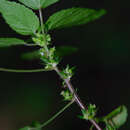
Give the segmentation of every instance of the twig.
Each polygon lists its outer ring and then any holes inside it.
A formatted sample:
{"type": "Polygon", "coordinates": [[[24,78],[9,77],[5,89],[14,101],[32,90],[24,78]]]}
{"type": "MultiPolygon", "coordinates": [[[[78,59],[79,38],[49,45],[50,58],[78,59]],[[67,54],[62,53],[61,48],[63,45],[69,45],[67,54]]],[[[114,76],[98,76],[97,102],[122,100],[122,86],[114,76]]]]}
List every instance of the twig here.
{"type": "MultiPolygon", "coordinates": [[[[69,79],[64,79],[64,78],[60,73],[60,69],[59,71],[58,67],[56,67],[54,68],[57,73],[61,78],[62,79],[64,80],[69,90],[74,96],[75,101],[77,104],[81,109],[82,111],[82,109],[86,109],[87,112],[87,108],[83,103],[75,90],[72,85],[69,79]]],[[[92,120],[89,120],[95,127],[97,130],[102,130],[98,124],[97,124],[95,120],[91,119],[92,120]]]]}
{"type": "Polygon", "coordinates": [[[48,71],[44,69],[33,69],[29,70],[17,69],[12,69],[4,68],[0,68],[0,71],[7,72],[21,73],[30,73],[39,72],[48,71]]]}

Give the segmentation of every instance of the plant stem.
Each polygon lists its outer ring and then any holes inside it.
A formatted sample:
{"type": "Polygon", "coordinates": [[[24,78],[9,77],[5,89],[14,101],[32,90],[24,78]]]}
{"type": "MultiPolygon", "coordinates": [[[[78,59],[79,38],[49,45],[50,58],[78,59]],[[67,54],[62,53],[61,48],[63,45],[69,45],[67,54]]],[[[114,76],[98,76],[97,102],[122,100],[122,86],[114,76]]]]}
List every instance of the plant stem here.
{"type": "MultiPolygon", "coordinates": [[[[58,67],[55,67],[54,69],[60,77],[60,78],[64,80],[70,92],[74,95],[74,99],[77,104],[81,109],[81,110],[84,109],[87,111],[87,108],[83,103],[75,90],[72,85],[69,79],[64,79],[64,78],[60,73],[60,69],[59,71],[58,67]]],[[[97,130],[102,130],[98,124],[97,124],[95,120],[91,119],[92,120],[89,120],[95,127],[97,130]]]]}
{"type": "MultiPolygon", "coordinates": [[[[39,10],[40,23],[41,23],[42,34],[45,34],[44,22],[43,21],[43,16],[41,8],[39,10]]],[[[49,55],[49,51],[47,46],[45,44],[44,47],[47,53],[47,58],[49,55]]],[[[46,42],[47,42],[47,41],[46,40],[46,42]]]]}
{"type": "Polygon", "coordinates": [[[19,69],[21,70],[17,69],[12,69],[4,68],[0,68],[0,71],[7,72],[21,73],[28,73],[39,72],[48,71],[44,69],[35,69],[29,70],[25,70],[19,69]]]}
{"type": "MultiPolygon", "coordinates": [[[[87,107],[83,104],[81,100],[77,94],[71,83],[69,79],[63,79],[65,78],[61,76],[63,75],[61,75],[59,70],[56,66],[54,69],[58,74],[65,82],[68,87],[69,91],[74,95],[74,99],[75,101],[81,109],[82,111],[82,109],[86,109],[87,112],[87,107]]],[[[45,32],[44,27],[43,18],[41,9],[39,9],[39,14],[41,25],[43,35],[45,33],[44,30],[45,32]]],[[[98,125],[95,120],[92,120],[91,118],[90,122],[98,129],[96,130],[102,130],[98,125]]],[[[49,56],[49,51],[46,45],[45,48],[45,49],[47,53],[47,56],[49,56]]]]}
{"type": "Polygon", "coordinates": [[[41,7],[39,10],[39,14],[41,26],[42,31],[43,35],[45,33],[44,30],[43,17],[41,7]]]}
{"type": "MultiPolygon", "coordinates": [[[[47,121],[40,126],[39,128],[42,128],[46,126],[50,123],[62,113],[69,107],[74,103],[74,100],[70,102],[57,113],[53,116],[47,121]]],[[[38,128],[36,128],[31,128],[31,130],[34,130],[38,128]]]]}

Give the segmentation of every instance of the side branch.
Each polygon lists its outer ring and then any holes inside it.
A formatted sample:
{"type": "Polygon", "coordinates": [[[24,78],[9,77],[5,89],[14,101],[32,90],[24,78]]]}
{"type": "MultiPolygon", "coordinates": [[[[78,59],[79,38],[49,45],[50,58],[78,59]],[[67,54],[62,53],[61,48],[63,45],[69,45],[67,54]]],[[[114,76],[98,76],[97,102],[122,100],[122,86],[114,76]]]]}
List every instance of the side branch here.
{"type": "Polygon", "coordinates": [[[7,72],[21,73],[33,73],[36,72],[34,73],[39,72],[47,71],[48,70],[42,69],[34,69],[30,70],[16,69],[12,69],[4,68],[0,68],[0,71],[7,72]]]}
{"type": "Polygon", "coordinates": [[[50,123],[57,117],[62,113],[69,107],[73,104],[74,101],[72,101],[70,102],[57,113],[53,116],[47,121],[42,125],[41,126],[40,128],[42,128],[46,126],[50,123]]]}
{"type": "Polygon", "coordinates": [[[49,124],[61,114],[74,103],[74,100],[70,102],[66,105],[57,113],[48,120],[42,124],[37,128],[30,128],[30,130],[35,130],[43,128],[49,124]]]}

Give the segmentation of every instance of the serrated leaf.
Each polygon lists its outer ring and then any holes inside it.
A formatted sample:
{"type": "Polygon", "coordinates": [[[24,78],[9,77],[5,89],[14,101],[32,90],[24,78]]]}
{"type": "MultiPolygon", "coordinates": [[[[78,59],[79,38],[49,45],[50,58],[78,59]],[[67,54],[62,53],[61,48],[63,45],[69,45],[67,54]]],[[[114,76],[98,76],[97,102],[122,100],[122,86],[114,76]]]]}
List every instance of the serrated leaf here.
{"type": "Polygon", "coordinates": [[[37,16],[33,13],[33,11],[20,4],[16,3],[17,2],[2,1],[0,4],[0,10],[3,16],[3,17],[12,29],[14,30],[18,33],[24,35],[29,35],[34,34],[37,30],[39,26],[39,20],[37,16]]]}
{"type": "Polygon", "coordinates": [[[72,8],[68,9],[62,10],[56,13],[55,13],[51,16],[49,18],[46,23],[46,26],[48,30],[50,30],[64,28],[75,26],[77,26],[88,23],[89,22],[99,18],[103,15],[104,15],[106,11],[102,9],[97,11],[93,9],[83,8],[72,8]]]}
{"type": "Polygon", "coordinates": [[[71,46],[58,46],[60,47],[56,47],[56,55],[61,56],[61,57],[64,56],[70,55],[78,51],[78,48],[71,46]]]}
{"type": "Polygon", "coordinates": [[[31,8],[36,10],[41,8],[45,8],[52,4],[53,4],[59,1],[60,0],[19,0],[20,2],[31,8]]]}
{"type": "Polygon", "coordinates": [[[119,128],[120,127],[126,122],[128,114],[127,112],[127,108],[123,105],[124,106],[121,106],[116,109],[109,114],[105,117],[103,118],[106,120],[108,120],[106,121],[115,127],[115,128],[119,128]]]}
{"type": "Polygon", "coordinates": [[[22,40],[15,38],[0,38],[0,47],[7,47],[19,45],[25,45],[26,43],[22,40]]]}

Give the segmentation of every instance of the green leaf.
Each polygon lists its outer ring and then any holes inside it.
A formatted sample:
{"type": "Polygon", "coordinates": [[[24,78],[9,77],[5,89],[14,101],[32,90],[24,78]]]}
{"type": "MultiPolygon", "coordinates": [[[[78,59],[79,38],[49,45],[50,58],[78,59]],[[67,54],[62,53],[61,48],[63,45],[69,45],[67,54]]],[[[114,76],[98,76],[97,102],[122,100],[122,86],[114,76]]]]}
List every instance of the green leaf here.
{"type": "Polygon", "coordinates": [[[42,8],[45,8],[59,1],[60,0],[44,0],[44,2],[42,6],[42,8]]]}
{"type": "Polygon", "coordinates": [[[36,10],[41,8],[45,8],[51,5],[52,4],[53,4],[59,1],[60,0],[19,0],[20,2],[31,8],[36,10]]]}
{"type": "Polygon", "coordinates": [[[124,124],[126,122],[128,114],[127,112],[127,108],[124,106],[122,106],[118,109],[120,109],[120,113],[118,113],[114,118],[113,116],[112,120],[116,126],[118,128],[124,124]]]}
{"type": "Polygon", "coordinates": [[[34,34],[37,30],[39,26],[39,20],[37,16],[33,13],[33,11],[20,4],[16,3],[17,2],[2,1],[0,4],[0,10],[4,18],[11,28],[17,32],[18,33],[24,35],[29,35],[34,34]]]}
{"type": "Polygon", "coordinates": [[[17,38],[0,38],[0,47],[8,47],[21,45],[30,46],[38,46],[35,44],[26,43],[22,40],[17,38]]]}
{"type": "Polygon", "coordinates": [[[106,122],[108,123],[116,128],[119,128],[120,127],[126,122],[128,114],[127,112],[127,108],[123,105],[119,107],[113,111],[105,117],[104,116],[104,120],[108,121],[106,122]]]}
{"type": "Polygon", "coordinates": [[[92,9],[84,8],[72,8],[68,9],[62,10],[56,13],[49,17],[49,18],[46,23],[46,26],[48,30],[50,30],[64,28],[68,27],[77,26],[88,23],[89,22],[99,18],[106,13],[106,11],[102,9],[98,11],[92,9]]]}
{"type": "Polygon", "coordinates": [[[26,43],[22,40],[15,38],[0,38],[0,47],[7,47],[19,45],[26,45],[26,43]]]}
{"type": "Polygon", "coordinates": [[[56,47],[56,55],[60,56],[61,57],[65,56],[70,55],[77,52],[78,50],[78,48],[71,46],[58,46],[60,47],[56,47]]]}

